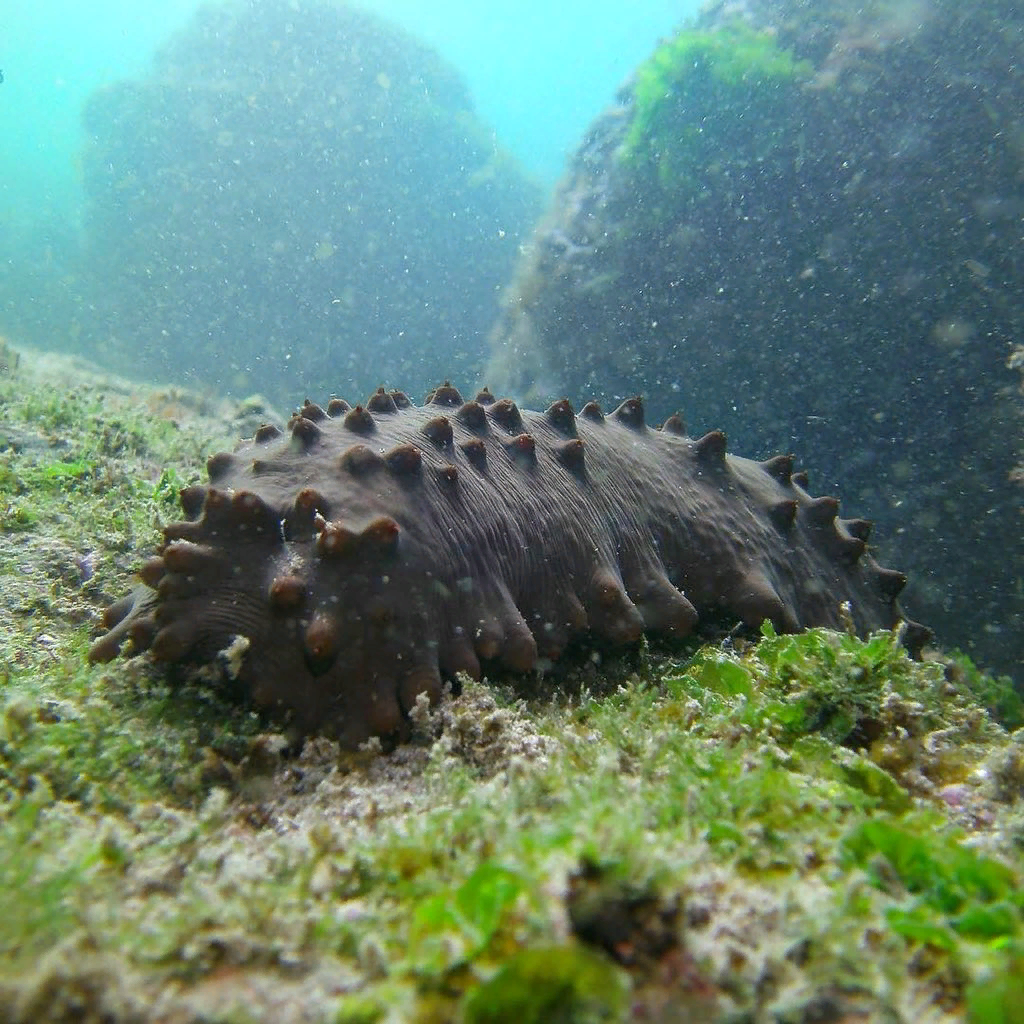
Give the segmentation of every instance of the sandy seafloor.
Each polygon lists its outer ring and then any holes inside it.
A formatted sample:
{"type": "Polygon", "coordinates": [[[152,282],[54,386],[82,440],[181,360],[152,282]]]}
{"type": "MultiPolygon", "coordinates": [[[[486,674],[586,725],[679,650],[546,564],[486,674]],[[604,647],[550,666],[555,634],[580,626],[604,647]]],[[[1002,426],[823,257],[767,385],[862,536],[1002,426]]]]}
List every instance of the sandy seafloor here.
{"type": "Polygon", "coordinates": [[[864,641],[824,631],[751,643],[584,659],[542,680],[473,684],[416,720],[414,743],[350,754],[315,736],[291,751],[281,723],[258,715],[212,671],[167,670],[143,657],[90,667],[85,656],[104,605],[133,586],[131,574],[175,518],[177,489],[201,480],[206,456],[281,415],[256,397],[243,402],[127,382],[68,358],[1,347],[0,359],[0,1020],[18,1022],[581,1021],[1024,1021],[1024,714],[1008,688],[938,654],[913,665],[888,633],[864,641]]]}

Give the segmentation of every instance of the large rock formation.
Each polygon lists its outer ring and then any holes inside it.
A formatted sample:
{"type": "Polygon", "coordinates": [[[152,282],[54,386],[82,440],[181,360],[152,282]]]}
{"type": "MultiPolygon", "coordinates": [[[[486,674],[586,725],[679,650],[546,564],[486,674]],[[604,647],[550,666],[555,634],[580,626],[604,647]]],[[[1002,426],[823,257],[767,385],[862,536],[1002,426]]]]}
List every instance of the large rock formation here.
{"type": "Polygon", "coordinates": [[[1012,671],[1024,655],[1024,546],[1020,487],[1011,477],[1021,448],[1021,402],[1008,358],[1024,321],[1024,120],[1024,43],[1021,11],[1008,3],[887,2],[865,8],[836,1],[816,6],[813,17],[795,0],[747,0],[714,5],[651,56],[584,138],[522,265],[493,335],[488,382],[538,404],[562,394],[590,394],[609,403],[642,389],[656,418],[682,406],[695,433],[721,426],[744,451],[798,450],[810,456],[811,482],[818,490],[842,484],[842,494],[876,519],[884,554],[912,572],[906,603],[948,644],[964,646],[989,666],[1012,671]]]}
{"type": "Polygon", "coordinates": [[[425,390],[444,375],[476,377],[486,332],[497,311],[496,289],[511,276],[521,236],[540,210],[540,196],[475,116],[466,89],[455,72],[432,51],[376,17],[338,3],[263,1],[209,6],[159,54],[147,77],[106,88],[93,95],[85,113],[89,141],[84,162],[92,309],[83,313],[83,336],[101,358],[163,378],[184,378],[238,391],[262,390],[281,402],[307,390],[371,391],[382,378],[425,390]]]}

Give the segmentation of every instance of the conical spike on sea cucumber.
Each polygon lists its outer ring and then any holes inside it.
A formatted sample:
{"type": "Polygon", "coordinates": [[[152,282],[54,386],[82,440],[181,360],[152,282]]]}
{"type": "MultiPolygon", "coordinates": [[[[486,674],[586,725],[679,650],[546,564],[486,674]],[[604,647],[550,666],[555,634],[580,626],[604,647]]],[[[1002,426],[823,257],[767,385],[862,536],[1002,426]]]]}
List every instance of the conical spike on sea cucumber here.
{"type": "Polygon", "coordinates": [[[566,397],[550,405],[545,412],[545,418],[554,428],[564,435],[570,437],[576,437],[576,427],[575,416],[572,406],[566,397]]]}
{"type": "Polygon", "coordinates": [[[783,485],[789,485],[792,477],[794,461],[794,457],[789,454],[778,454],[759,463],[760,467],[770,476],[783,485]]]}
{"type": "Polygon", "coordinates": [[[373,433],[377,427],[370,412],[361,405],[357,406],[346,413],[343,420],[344,427],[352,432],[365,435],[373,433]]]}
{"type": "Polygon", "coordinates": [[[645,426],[645,413],[642,397],[637,396],[625,400],[613,411],[612,416],[623,425],[635,430],[642,430],[645,426]]]}

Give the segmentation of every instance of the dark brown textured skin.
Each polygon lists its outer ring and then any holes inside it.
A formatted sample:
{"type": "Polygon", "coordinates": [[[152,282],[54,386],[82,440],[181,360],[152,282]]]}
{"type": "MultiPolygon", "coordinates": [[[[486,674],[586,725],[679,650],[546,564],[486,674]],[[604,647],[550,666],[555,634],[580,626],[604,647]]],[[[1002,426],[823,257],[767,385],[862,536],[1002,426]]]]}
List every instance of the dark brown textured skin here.
{"type": "MultiPolygon", "coordinates": [[[[401,737],[418,694],[438,700],[444,679],[464,670],[476,678],[490,661],[523,673],[557,659],[571,639],[588,631],[605,642],[629,645],[646,632],[680,637],[723,615],[757,628],[766,617],[781,631],[853,621],[861,633],[901,621],[896,596],[906,581],[901,573],[879,567],[865,551],[870,523],[837,518],[837,499],[810,497],[790,455],[760,463],[728,454],[719,431],[691,440],[676,417],[657,430],[645,425],[641,399],[631,399],[606,416],[593,402],[575,415],[567,400],[533,413],[483,392],[469,403],[445,384],[417,408],[400,393],[380,391],[356,409],[334,398],[326,410],[307,402],[283,432],[267,425],[232,452],[209,459],[210,486],[187,488],[180,496],[188,521],[167,526],[161,551],[139,570],[145,584],[106,611],[107,632],[91,647],[91,661],[111,660],[129,637],[133,654],[148,649],[159,661],[207,661],[235,642],[234,666],[257,705],[291,711],[297,729],[332,734],[351,747],[370,736],[401,737]]],[[[907,646],[920,646],[928,632],[912,623],[906,629],[907,646]]]]}

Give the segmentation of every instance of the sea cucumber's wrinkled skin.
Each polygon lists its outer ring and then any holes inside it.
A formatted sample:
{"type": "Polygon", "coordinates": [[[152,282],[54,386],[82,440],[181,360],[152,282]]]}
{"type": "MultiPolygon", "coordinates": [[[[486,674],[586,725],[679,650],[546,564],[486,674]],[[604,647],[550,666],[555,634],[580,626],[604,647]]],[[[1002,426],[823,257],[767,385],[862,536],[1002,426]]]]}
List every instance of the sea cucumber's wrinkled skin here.
{"type": "MultiPolygon", "coordinates": [[[[321,731],[352,747],[371,736],[400,739],[420,693],[437,702],[444,681],[462,670],[477,678],[490,663],[525,673],[557,659],[572,639],[588,633],[608,644],[633,644],[644,632],[683,637],[711,619],[758,625],[767,617],[779,631],[852,622],[861,633],[901,621],[896,598],[906,577],[879,566],[865,551],[870,523],[837,518],[837,499],[810,497],[790,455],[759,462],[725,454],[725,436],[716,431],[694,441],[675,417],[656,430],[645,425],[641,399],[630,399],[606,416],[593,402],[576,414],[564,399],[541,414],[483,392],[470,402],[446,384],[416,407],[400,392],[377,391],[363,407],[333,399],[324,410],[308,401],[283,431],[268,425],[234,451],[208,460],[209,486],[186,488],[180,498],[188,521],[167,526],[160,551],[139,570],[144,585],[108,609],[90,660],[111,660],[130,637],[132,653],[149,650],[158,661],[204,661],[222,655],[258,705],[288,711],[299,732],[321,731]]],[[[924,642],[928,630],[909,623],[904,636],[912,649],[924,642]]]]}

